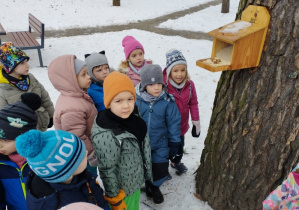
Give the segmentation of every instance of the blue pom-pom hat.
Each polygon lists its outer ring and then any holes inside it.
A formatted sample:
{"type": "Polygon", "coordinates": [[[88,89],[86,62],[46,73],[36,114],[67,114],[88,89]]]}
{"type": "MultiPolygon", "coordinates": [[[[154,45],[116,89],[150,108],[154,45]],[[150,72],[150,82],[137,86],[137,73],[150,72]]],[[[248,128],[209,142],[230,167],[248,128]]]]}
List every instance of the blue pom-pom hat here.
{"type": "Polygon", "coordinates": [[[82,162],[86,155],[86,148],[82,140],[73,134],[65,131],[59,130],[50,130],[45,132],[41,132],[37,130],[30,130],[16,138],[16,148],[18,153],[22,156],[26,158],[28,163],[30,167],[39,177],[43,178],[46,182],[57,183],[67,181],[74,173],[82,162]]]}

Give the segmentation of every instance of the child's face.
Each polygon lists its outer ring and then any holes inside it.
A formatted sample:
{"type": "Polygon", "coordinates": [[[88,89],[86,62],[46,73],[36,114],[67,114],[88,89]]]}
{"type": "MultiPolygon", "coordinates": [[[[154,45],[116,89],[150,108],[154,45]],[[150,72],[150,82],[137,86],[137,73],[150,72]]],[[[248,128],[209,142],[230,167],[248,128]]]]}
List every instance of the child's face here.
{"type": "Polygon", "coordinates": [[[18,64],[15,68],[10,74],[10,76],[12,76],[16,78],[20,78],[23,75],[28,75],[29,71],[29,69],[30,65],[28,63],[26,58],[25,60],[24,60],[18,64]]]}
{"type": "Polygon", "coordinates": [[[15,141],[15,140],[0,139],[0,154],[9,155],[15,152],[16,152],[15,141]]]}
{"type": "Polygon", "coordinates": [[[127,119],[133,111],[134,109],[134,103],[135,105],[134,97],[132,93],[128,91],[124,91],[126,92],[122,92],[115,96],[111,102],[108,108],[110,108],[112,113],[113,113],[117,116],[124,119],[127,119]]]}
{"type": "Polygon", "coordinates": [[[73,175],[73,176],[77,175],[81,173],[86,169],[87,165],[87,156],[88,152],[86,149],[86,153],[84,158],[81,163],[76,170],[73,175]]]}
{"type": "Polygon", "coordinates": [[[106,64],[103,65],[94,67],[93,69],[93,73],[96,79],[98,79],[100,81],[104,81],[104,80],[108,75],[110,71],[109,66],[106,64]]]}
{"type": "Polygon", "coordinates": [[[133,50],[130,54],[128,59],[131,63],[133,66],[137,67],[141,67],[144,61],[144,54],[142,50],[140,49],[135,49],[137,50],[133,50]]]}
{"type": "Polygon", "coordinates": [[[181,64],[174,66],[171,71],[170,73],[170,77],[176,84],[180,84],[185,81],[187,74],[187,70],[186,65],[182,64],[181,64]]]}
{"type": "Polygon", "coordinates": [[[88,89],[91,83],[91,81],[90,77],[87,73],[87,68],[85,65],[81,70],[77,76],[77,80],[79,85],[81,89],[88,89]]]}
{"type": "Polygon", "coordinates": [[[150,84],[146,86],[146,89],[147,93],[155,97],[159,96],[162,90],[163,85],[161,84],[150,84]]]}

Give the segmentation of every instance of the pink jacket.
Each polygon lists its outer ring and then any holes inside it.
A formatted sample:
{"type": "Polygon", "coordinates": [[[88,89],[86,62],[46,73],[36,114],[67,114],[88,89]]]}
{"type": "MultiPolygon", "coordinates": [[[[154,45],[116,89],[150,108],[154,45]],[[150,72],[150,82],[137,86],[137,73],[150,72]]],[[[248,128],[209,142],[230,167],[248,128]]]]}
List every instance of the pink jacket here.
{"type": "Polygon", "coordinates": [[[163,77],[164,83],[166,87],[166,91],[174,96],[176,105],[177,105],[181,115],[181,126],[180,128],[181,132],[181,136],[186,134],[185,133],[188,131],[189,127],[189,111],[190,109],[191,119],[194,121],[198,121],[200,120],[199,113],[197,97],[195,86],[192,80],[188,80],[182,89],[179,91],[168,82],[166,72],[166,67],[163,71],[163,77]]]}
{"type": "Polygon", "coordinates": [[[80,139],[84,141],[86,147],[89,153],[93,150],[91,139],[91,130],[93,122],[97,114],[97,110],[94,105],[93,101],[88,94],[79,87],[76,76],[74,65],[74,59],[77,57],[73,55],[64,55],[56,58],[50,63],[48,70],[48,75],[50,80],[53,85],[60,93],[60,94],[55,106],[55,110],[53,120],[55,129],[67,131],[77,135],[80,139]]]}

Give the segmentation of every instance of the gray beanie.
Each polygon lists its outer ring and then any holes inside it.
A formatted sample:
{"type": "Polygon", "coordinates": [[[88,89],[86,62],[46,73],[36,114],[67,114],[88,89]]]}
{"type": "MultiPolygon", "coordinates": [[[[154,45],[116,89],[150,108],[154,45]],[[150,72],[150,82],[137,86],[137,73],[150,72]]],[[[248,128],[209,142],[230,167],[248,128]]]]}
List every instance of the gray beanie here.
{"type": "Polygon", "coordinates": [[[185,58],[181,52],[179,50],[175,49],[171,49],[166,52],[166,68],[167,78],[169,78],[169,75],[173,67],[180,64],[186,65],[187,68],[187,63],[185,58]]]}
{"type": "Polygon", "coordinates": [[[84,66],[86,66],[85,62],[81,60],[76,58],[74,61],[74,63],[76,75],[78,75],[81,70],[84,66]]]}
{"type": "Polygon", "coordinates": [[[100,53],[95,52],[91,54],[86,54],[85,57],[85,61],[87,66],[88,72],[88,73],[93,81],[98,82],[99,82],[95,77],[92,71],[94,67],[99,66],[106,64],[109,66],[107,58],[105,55],[105,51],[98,52],[100,53]]]}
{"type": "Polygon", "coordinates": [[[149,64],[147,65],[146,65],[142,68],[140,73],[141,81],[140,91],[144,91],[146,86],[150,84],[162,84],[164,88],[163,77],[162,69],[159,65],[153,64],[149,64]]]}

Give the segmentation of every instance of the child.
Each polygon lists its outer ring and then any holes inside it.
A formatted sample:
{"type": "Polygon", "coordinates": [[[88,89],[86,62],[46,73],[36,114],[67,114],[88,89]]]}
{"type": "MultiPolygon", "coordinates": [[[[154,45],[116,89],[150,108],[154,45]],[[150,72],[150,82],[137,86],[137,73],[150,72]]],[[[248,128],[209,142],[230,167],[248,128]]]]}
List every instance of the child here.
{"type": "Polygon", "coordinates": [[[38,122],[37,127],[40,131],[44,131],[53,126],[53,119],[54,107],[52,102],[48,93],[41,83],[31,74],[29,72],[29,66],[28,62],[29,58],[22,50],[14,46],[10,42],[4,43],[0,46],[0,109],[4,108],[6,105],[11,104],[15,102],[21,101],[20,96],[25,92],[30,92],[38,94],[41,98],[42,102],[41,107],[37,110],[38,118],[38,122]]]}
{"type": "Polygon", "coordinates": [[[153,63],[151,62],[153,61],[148,61],[144,59],[144,54],[145,54],[143,46],[133,37],[131,36],[127,36],[123,38],[122,43],[123,48],[124,46],[124,51],[126,59],[125,61],[122,61],[119,67],[119,71],[122,73],[126,74],[132,81],[135,87],[140,81],[140,69],[145,65],[153,63]]]}
{"type": "Polygon", "coordinates": [[[41,99],[36,93],[25,93],[21,95],[21,102],[17,102],[6,106],[0,111],[0,209],[19,210],[27,210],[26,204],[25,184],[30,168],[27,163],[25,158],[21,157],[16,151],[15,142],[15,138],[31,129],[36,129],[38,117],[35,110],[39,108],[41,104],[41,99]]]}
{"type": "Polygon", "coordinates": [[[89,164],[88,169],[97,174],[96,167],[97,163],[93,147],[90,139],[91,129],[94,119],[97,114],[97,110],[91,98],[86,92],[91,83],[90,77],[87,73],[87,68],[85,63],[77,58],[73,55],[64,55],[58,57],[51,62],[48,69],[49,78],[53,85],[60,93],[60,95],[55,105],[54,120],[54,125],[55,129],[67,131],[74,134],[84,141],[86,147],[88,152],[88,162],[89,164]]]}
{"type": "Polygon", "coordinates": [[[166,54],[166,67],[163,71],[164,81],[166,85],[166,89],[168,93],[173,95],[176,103],[181,115],[181,128],[180,126],[181,134],[181,144],[179,149],[178,154],[175,158],[171,160],[171,167],[176,169],[179,173],[183,173],[187,172],[187,168],[181,161],[184,151],[184,134],[188,131],[189,127],[189,113],[190,111],[193,127],[191,132],[193,137],[199,137],[201,129],[197,97],[195,86],[192,80],[188,78],[187,64],[186,60],[181,52],[175,49],[170,49],[166,54]]]}
{"type": "Polygon", "coordinates": [[[180,127],[181,117],[178,109],[174,101],[174,99],[164,92],[163,88],[164,86],[161,66],[149,64],[141,70],[141,83],[136,87],[137,101],[136,103],[143,119],[147,124],[150,140],[152,160],[153,178],[154,181],[152,186],[146,184],[146,192],[149,197],[153,197],[153,201],[158,204],[163,202],[164,200],[163,196],[159,189],[159,188],[170,175],[168,170],[169,164],[169,159],[172,160],[177,153],[180,143],[180,127]]]}
{"type": "Polygon", "coordinates": [[[60,130],[50,130],[45,132],[41,132],[37,130],[30,130],[16,138],[16,148],[20,155],[26,158],[29,165],[34,173],[30,172],[26,184],[26,190],[27,196],[26,201],[28,209],[33,210],[38,210],[42,209],[55,210],[59,208],[75,202],[88,202],[97,205],[106,210],[110,209],[103,196],[103,191],[96,180],[97,176],[86,169],[87,163],[87,153],[85,145],[78,137],[71,133],[60,130]]]}
{"type": "Polygon", "coordinates": [[[110,67],[109,69],[108,61],[105,55],[105,51],[102,51],[98,53],[86,54],[85,57],[85,62],[87,66],[89,76],[91,77],[92,83],[89,88],[87,92],[88,94],[92,99],[98,111],[105,109],[104,103],[103,88],[103,82],[110,72],[110,67]]]}
{"type": "Polygon", "coordinates": [[[140,189],[145,180],[150,183],[152,179],[151,166],[151,156],[148,136],[145,122],[138,116],[138,111],[134,109],[134,105],[136,98],[134,87],[132,81],[125,75],[118,72],[113,72],[108,75],[103,84],[104,92],[104,102],[106,109],[98,113],[92,128],[92,140],[99,162],[98,166],[100,175],[104,185],[105,191],[105,199],[110,203],[113,210],[139,210],[140,189]]]}

